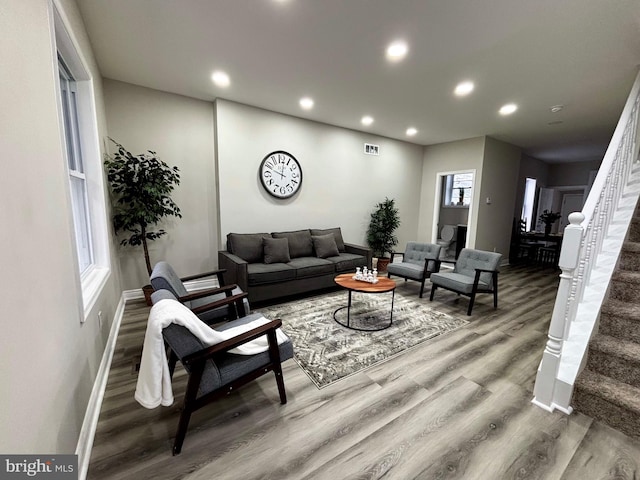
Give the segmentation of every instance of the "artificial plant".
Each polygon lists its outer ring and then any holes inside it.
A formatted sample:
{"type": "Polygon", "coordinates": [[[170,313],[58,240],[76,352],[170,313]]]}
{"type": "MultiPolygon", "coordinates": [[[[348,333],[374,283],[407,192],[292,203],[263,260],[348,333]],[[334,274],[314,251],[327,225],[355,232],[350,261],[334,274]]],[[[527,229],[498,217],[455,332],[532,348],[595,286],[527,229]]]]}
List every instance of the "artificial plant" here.
{"type": "Polygon", "coordinates": [[[384,257],[386,252],[391,253],[398,240],[394,232],[400,226],[400,220],[398,210],[395,206],[394,199],[385,198],[383,202],[378,203],[375,210],[371,214],[370,221],[367,232],[367,242],[372,249],[374,256],[380,258],[384,257]]]}
{"type": "Polygon", "coordinates": [[[171,216],[181,217],[180,209],[170,197],[171,193],[180,182],[179,168],[175,166],[170,167],[158,158],[156,153],[150,150],[143,154],[133,155],[117,142],[111,139],[118,149],[113,156],[106,155],[104,164],[107,172],[107,178],[111,188],[113,204],[113,220],[115,232],[125,231],[130,234],[120,241],[120,245],[143,246],[145,260],[148,274],[152,272],[147,241],[153,241],[166,234],[166,230],[155,228],[164,217],[171,216]]]}

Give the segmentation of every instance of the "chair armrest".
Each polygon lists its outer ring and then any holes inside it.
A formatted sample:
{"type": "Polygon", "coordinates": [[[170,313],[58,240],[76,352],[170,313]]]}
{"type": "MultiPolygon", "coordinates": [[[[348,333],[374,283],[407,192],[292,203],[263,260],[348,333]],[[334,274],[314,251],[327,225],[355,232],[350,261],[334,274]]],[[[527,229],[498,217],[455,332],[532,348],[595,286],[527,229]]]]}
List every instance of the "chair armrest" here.
{"type": "Polygon", "coordinates": [[[222,287],[218,287],[204,290],[202,290],[185,295],[178,298],[179,302],[184,302],[193,300],[213,295],[220,293],[224,293],[228,296],[231,296],[231,291],[238,286],[234,284],[222,287]]]}
{"type": "Polygon", "coordinates": [[[238,346],[249,342],[261,336],[265,335],[270,331],[274,331],[282,325],[281,319],[277,319],[243,333],[230,339],[213,345],[204,349],[185,356],[182,360],[183,364],[188,365],[207,359],[211,357],[228,351],[238,346]]]}
{"type": "Polygon", "coordinates": [[[456,260],[440,259],[434,259],[436,260],[432,260],[436,263],[435,270],[435,272],[439,272],[441,264],[444,263],[449,263],[454,265],[458,262],[456,260]]]}
{"type": "Polygon", "coordinates": [[[192,309],[192,313],[198,314],[228,305],[235,303],[239,318],[246,315],[246,310],[243,301],[248,295],[246,292],[244,292],[234,295],[228,295],[224,298],[192,309]]]}
{"type": "Polygon", "coordinates": [[[423,274],[424,278],[427,278],[431,273],[435,273],[439,272],[440,268],[441,260],[437,258],[429,258],[427,257],[423,260],[425,261],[424,266],[423,274]],[[429,270],[429,262],[434,262],[434,266],[433,270],[429,270]]]}
{"type": "Polygon", "coordinates": [[[495,269],[490,270],[488,269],[475,268],[475,269],[477,272],[494,273],[499,273],[499,270],[495,269]]]}
{"type": "Polygon", "coordinates": [[[394,256],[397,255],[404,257],[405,252],[401,252],[391,251],[390,254],[390,262],[388,263],[393,263],[394,259],[394,256]]]}
{"type": "Polygon", "coordinates": [[[208,272],[206,272],[189,276],[183,277],[180,280],[184,282],[197,279],[202,278],[213,276],[217,276],[220,287],[224,285],[223,280],[223,274],[227,271],[224,269],[218,269],[208,272]]]}

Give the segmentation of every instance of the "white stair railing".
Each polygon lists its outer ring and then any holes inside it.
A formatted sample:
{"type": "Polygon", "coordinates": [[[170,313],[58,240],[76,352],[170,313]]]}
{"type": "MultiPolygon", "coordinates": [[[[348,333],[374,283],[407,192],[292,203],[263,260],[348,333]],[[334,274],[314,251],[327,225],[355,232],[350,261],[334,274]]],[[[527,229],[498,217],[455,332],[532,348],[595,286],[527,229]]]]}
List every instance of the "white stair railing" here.
{"type": "Polygon", "coordinates": [[[633,183],[633,175],[640,175],[633,167],[637,164],[639,143],[640,72],[635,81],[582,212],[575,212],[569,215],[569,225],[565,228],[559,260],[559,266],[562,271],[548,334],[548,338],[536,377],[533,403],[549,411],[557,409],[570,414],[572,410],[570,405],[575,381],[584,363],[589,341],[593,333],[606,292],[640,191],[633,183]]]}

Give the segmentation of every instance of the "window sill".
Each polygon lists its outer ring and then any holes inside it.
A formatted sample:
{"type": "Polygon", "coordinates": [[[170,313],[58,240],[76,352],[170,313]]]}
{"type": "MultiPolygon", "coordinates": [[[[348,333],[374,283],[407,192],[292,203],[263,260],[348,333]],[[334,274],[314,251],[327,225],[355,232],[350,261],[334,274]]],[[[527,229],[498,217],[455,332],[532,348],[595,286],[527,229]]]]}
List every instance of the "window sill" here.
{"type": "Polygon", "coordinates": [[[82,318],[82,323],[85,322],[96,302],[109,277],[110,271],[107,267],[102,267],[92,266],[82,277],[81,281],[82,285],[82,293],[84,310],[84,314],[82,318]]]}

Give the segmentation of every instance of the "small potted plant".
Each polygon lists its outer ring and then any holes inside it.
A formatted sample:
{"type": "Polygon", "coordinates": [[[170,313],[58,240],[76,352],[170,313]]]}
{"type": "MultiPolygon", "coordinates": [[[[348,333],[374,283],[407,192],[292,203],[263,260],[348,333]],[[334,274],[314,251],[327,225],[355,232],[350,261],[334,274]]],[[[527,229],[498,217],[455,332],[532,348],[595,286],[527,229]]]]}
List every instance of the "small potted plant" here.
{"type": "Polygon", "coordinates": [[[539,217],[540,221],[542,221],[545,225],[545,236],[548,236],[554,223],[561,217],[560,213],[549,210],[544,210],[542,214],[539,217]]]}
{"type": "MultiPolygon", "coordinates": [[[[170,166],[158,159],[155,152],[149,151],[143,154],[133,155],[120,144],[111,139],[118,149],[112,157],[106,154],[104,164],[111,189],[113,208],[113,221],[116,234],[122,231],[127,232],[127,236],[121,240],[120,245],[142,246],[148,274],[151,275],[152,270],[147,242],[155,240],[166,234],[165,230],[155,228],[164,217],[171,216],[181,217],[180,209],[173,201],[170,196],[175,186],[180,184],[179,168],[170,166]]],[[[154,290],[148,285],[142,288],[149,304],[150,302],[150,293],[154,290]]]]}
{"type": "Polygon", "coordinates": [[[367,241],[373,252],[373,256],[378,258],[377,269],[381,272],[385,271],[390,259],[384,255],[387,253],[392,254],[393,248],[398,242],[398,240],[394,233],[400,224],[400,220],[398,210],[395,206],[394,199],[385,198],[385,201],[377,204],[376,209],[371,215],[369,226],[367,232],[367,241]]]}

